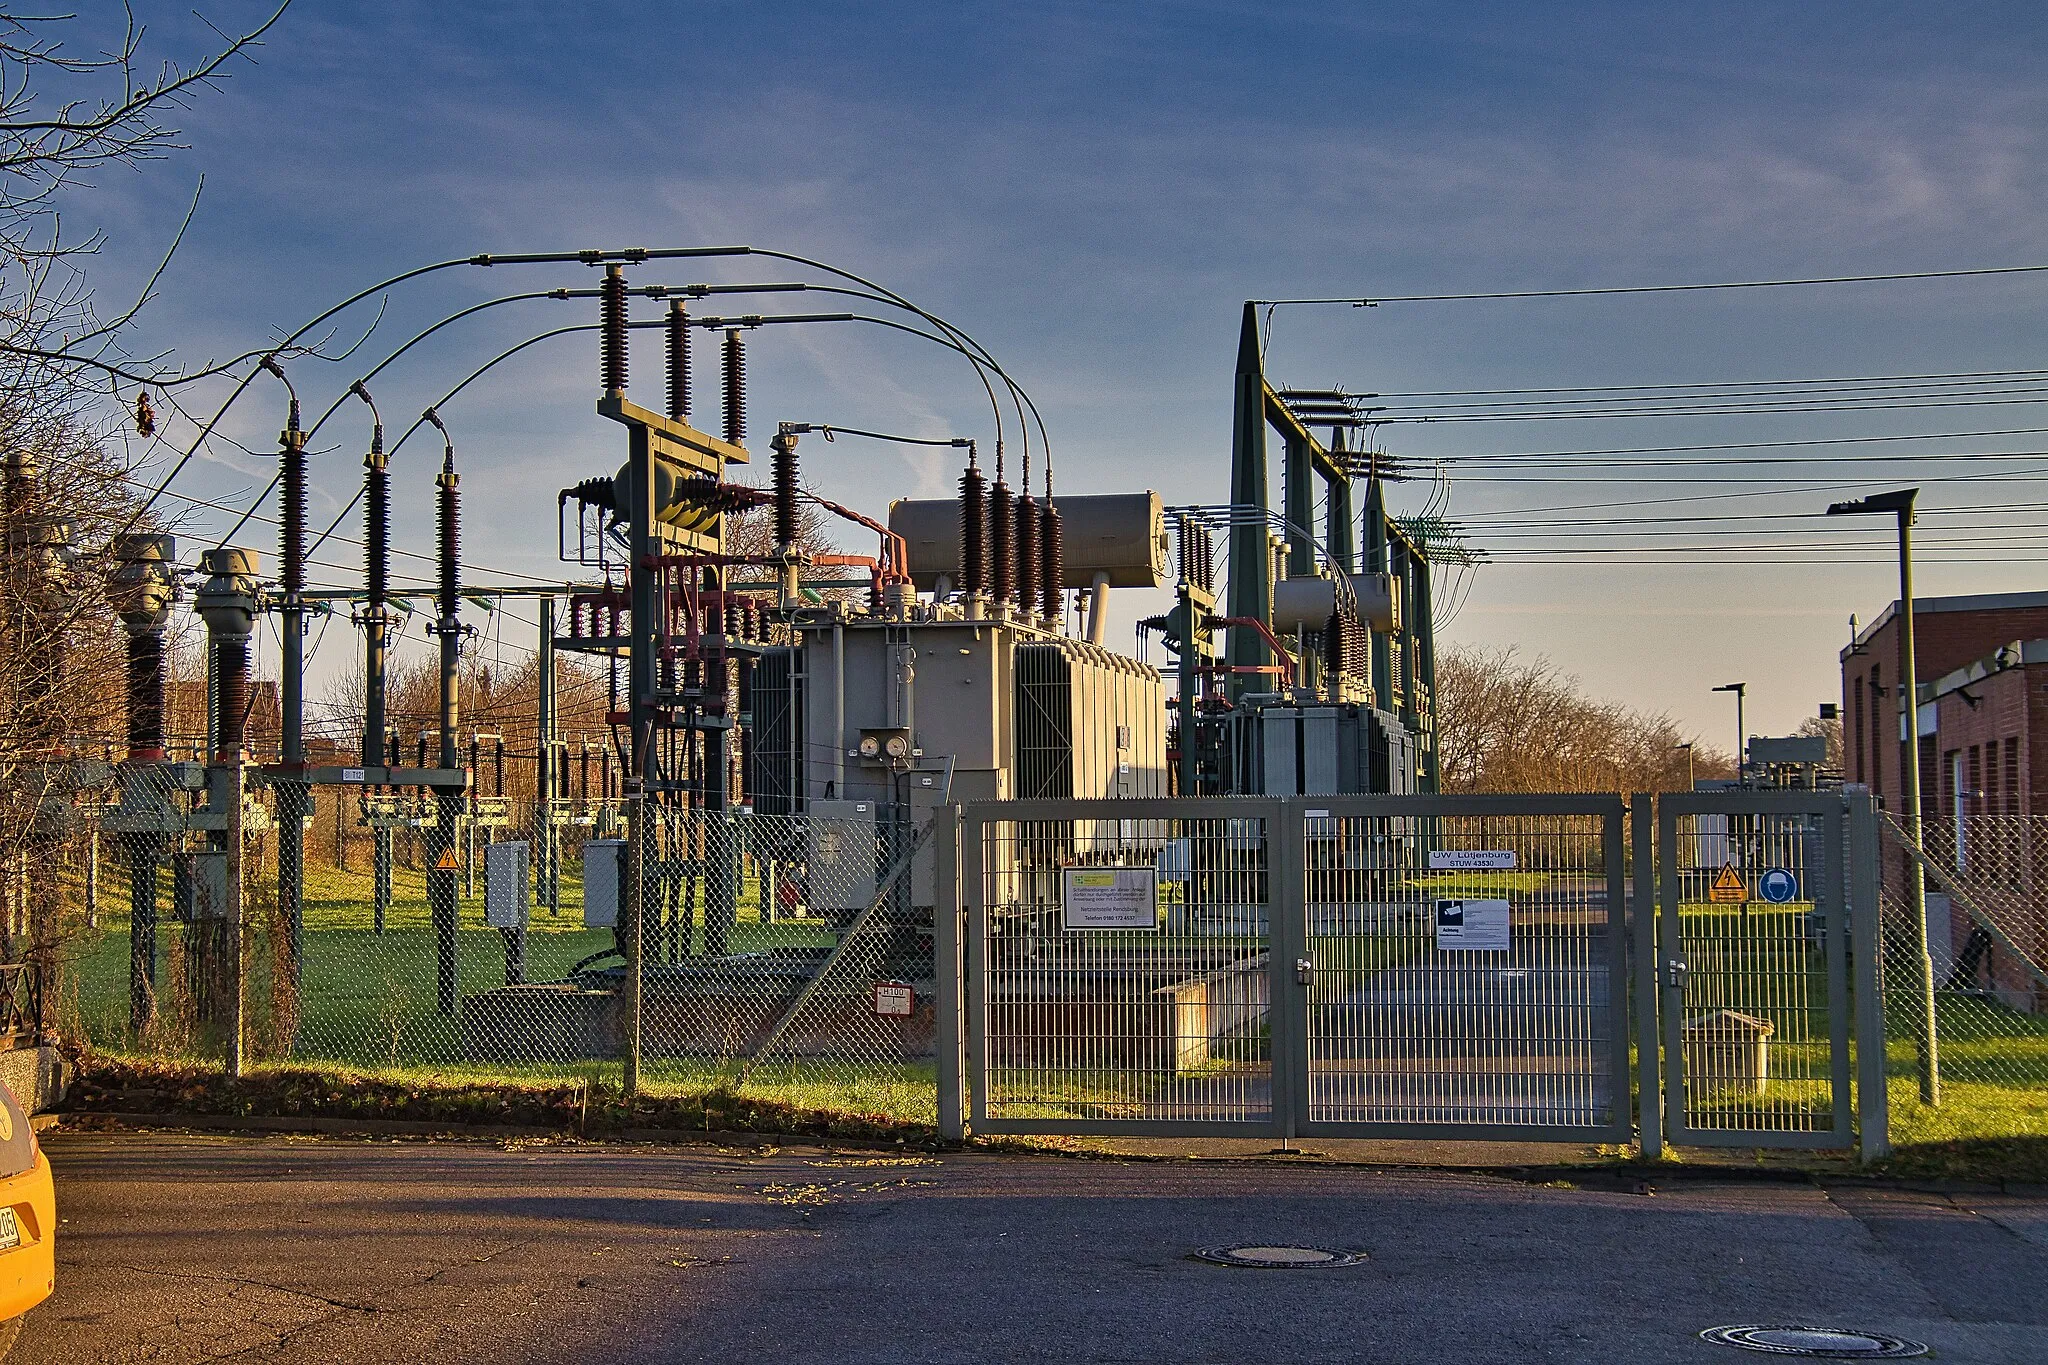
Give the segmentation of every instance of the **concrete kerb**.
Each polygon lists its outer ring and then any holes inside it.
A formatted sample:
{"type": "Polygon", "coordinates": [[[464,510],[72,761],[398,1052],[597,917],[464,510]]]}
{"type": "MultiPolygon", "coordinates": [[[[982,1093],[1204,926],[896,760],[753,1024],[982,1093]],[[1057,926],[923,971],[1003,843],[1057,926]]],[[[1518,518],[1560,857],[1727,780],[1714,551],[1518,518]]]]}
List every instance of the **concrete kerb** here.
{"type": "Polygon", "coordinates": [[[1001,1137],[953,1143],[717,1130],[627,1129],[586,1136],[565,1129],[526,1125],[473,1124],[296,1116],[125,1113],[116,1111],[77,1111],[37,1115],[35,1130],[169,1132],[185,1131],[260,1136],[301,1135],[325,1138],[452,1140],[481,1142],[546,1141],[591,1148],[696,1146],[748,1150],[761,1156],[786,1151],[840,1151],[1037,1156],[1108,1163],[1230,1167],[1302,1166],[1384,1173],[1432,1174],[1653,1196],[1660,1187],[1713,1183],[1842,1185],[1946,1195],[1993,1194],[2048,1199],[2048,1186],[2033,1183],[1901,1178],[1839,1166],[1618,1159],[1580,1164],[1499,1164],[1386,1162],[1302,1152],[1253,1155],[1165,1155],[1064,1148],[1001,1137]]]}

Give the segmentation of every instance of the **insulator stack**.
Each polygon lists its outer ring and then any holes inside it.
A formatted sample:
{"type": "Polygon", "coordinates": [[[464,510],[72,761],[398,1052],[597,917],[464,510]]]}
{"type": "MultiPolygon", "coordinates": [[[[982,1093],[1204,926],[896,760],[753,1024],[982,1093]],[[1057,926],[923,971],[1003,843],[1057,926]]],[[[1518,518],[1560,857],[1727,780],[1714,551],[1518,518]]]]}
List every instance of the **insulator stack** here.
{"type": "Polygon", "coordinates": [[[1039,568],[1039,528],[1038,505],[1027,491],[1015,503],[1015,524],[1017,602],[1027,615],[1035,615],[1039,568]]]}
{"type": "Polygon", "coordinates": [[[280,451],[280,486],[282,509],[280,529],[281,551],[281,585],[288,599],[295,601],[304,590],[307,505],[307,466],[303,437],[298,434],[296,406],[294,402],[294,412],[280,451]]]}
{"type": "Polygon", "coordinates": [[[1017,590],[1014,526],[1014,504],[1006,484],[999,475],[994,487],[990,521],[992,542],[991,561],[993,576],[993,592],[997,601],[1007,604],[1016,602],[1017,590]]]}
{"type": "Polygon", "coordinates": [[[724,332],[723,349],[723,373],[725,438],[729,444],[739,445],[744,443],[747,429],[746,414],[746,365],[744,339],[739,329],[729,329],[724,332]]]}
{"type": "Polygon", "coordinates": [[[607,266],[600,290],[600,355],[601,383],[607,392],[623,392],[627,386],[628,367],[627,287],[623,274],[617,265],[607,266]]]}
{"type": "Polygon", "coordinates": [[[445,461],[438,483],[438,523],[439,555],[437,599],[439,617],[444,626],[452,625],[458,618],[460,589],[459,570],[459,550],[460,536],[458,478],[451,458],[445,461]]]}
{"type": "Polygon", "coordinates": [[[960,538],[963,592],[973,596],[987,596],[990,586],[988,557],[988,493],[986,481],[978,467],[970,465],[961,477],[960,538]]]}
{"type": "Polygon", "coordinates": [[[1208,527],[1197,524],[1195,531],[1198,550],[1197,561],[1200,576],[1197,580],[1202,588],[1213,593],[1215,589],[1215,551],[1213,534],[1208,527]]]}
{"type": "Polygon", "coordinates": [[[373,614],[379,612],[388,598],[390,542],[390,482],[388,468],[380,449],[374,449],[367,464],[365,504],[365,589],[369,608],[373,614]]]}
{"type": "Polygon", "coordinates": [[[799,468],[796,442],[793,436],[778,432],[772,455],[773,527],[776,549],[797,544],[800,532],[798,509],[798,482],[799,468]]]}
{"type": "Polygon", "coordinates": [[[247,715],[250,708],[249,650],[248,637],[216,637],[214,641],[217,712],[218,750],[222,755],[234,755],[243,750],[247,715]]]}
{"type": "Polygon", "coordinates": [[[1040,559],[1040,602],[1042,615],[1056,622],[1062,620],[1063,540],[1059,515],[1049,497],[1041,512],[1040,559]]]}
{"type": "Polygon", "coordinates": [[[685,303],[679,299],[672,301],[667,315],[666,340],[667,394],[668,415],[675,420],[688,422],[691,409],[691,374],[690,331],[685,303]]]}
{"type": "Polygon", "coordinates": [[[164,651],[165,636],[160,632],[135,630],[129,633],[127,643],[128,738],[130,754],[162,754],[164,747],[164,704],[165,696],[164,651]]]}

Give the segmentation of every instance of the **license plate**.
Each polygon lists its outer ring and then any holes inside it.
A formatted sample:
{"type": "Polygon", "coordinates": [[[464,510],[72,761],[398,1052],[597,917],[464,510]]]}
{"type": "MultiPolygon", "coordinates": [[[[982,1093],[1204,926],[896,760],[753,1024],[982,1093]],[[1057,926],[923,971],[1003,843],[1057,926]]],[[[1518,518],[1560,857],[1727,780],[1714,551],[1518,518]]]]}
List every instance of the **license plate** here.
{"type": "Polygon", "coordinates": [[[15,1210],[11,1207],[0,1207],[0,1250],[12,1249],[21,1245],[22,1240],[20,1228],[15,1210]]]}

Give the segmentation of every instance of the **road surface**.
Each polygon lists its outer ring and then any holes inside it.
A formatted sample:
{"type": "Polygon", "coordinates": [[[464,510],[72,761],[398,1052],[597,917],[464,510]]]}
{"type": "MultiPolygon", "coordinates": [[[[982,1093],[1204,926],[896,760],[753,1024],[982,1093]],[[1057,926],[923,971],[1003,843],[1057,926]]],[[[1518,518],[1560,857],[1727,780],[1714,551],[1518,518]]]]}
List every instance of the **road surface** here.
{"type": "Polygon", "coordinates": [[[1885,1331],[1936,1345],[1942,1362],[2048,1362],[2048,1200],[1766,1180],[1672,1178],[1646,1190],[1632,1178],[1586,1171],[1568,1188],[1503,1177],[1320,1164],[1147,1162],[1027,1155],[405,1141],[61,1131],[47,1135],[62,1211],[58,1295],[30,1316],[15,1359],[40,1365],[237,1360],[348,1362],[697,1362],[856,1365],[861,1362],[1275,1362],[1724,1362],[1768,1359],[1696,1339],[1700,1329],[1728,1323],[1813,1323],[1885,1331]],[[1187,1253],[1216,1244],[1276,1242],[1362,1249],[1371,1259],[1345,1269],[1252,1270],[1203,1265],[1187,1253]]]}

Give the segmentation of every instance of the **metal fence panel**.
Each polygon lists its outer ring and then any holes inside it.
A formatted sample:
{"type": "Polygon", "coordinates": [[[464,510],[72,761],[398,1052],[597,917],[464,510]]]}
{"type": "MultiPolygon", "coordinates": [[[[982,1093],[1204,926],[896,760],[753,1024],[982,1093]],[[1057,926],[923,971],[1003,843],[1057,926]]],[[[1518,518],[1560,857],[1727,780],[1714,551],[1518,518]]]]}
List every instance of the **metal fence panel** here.
{"type": "Polygon", "coordinates": [[[1275,858],[1280,803],[1262,800],[1134,801],[977,803],[963,808],[962,857],[967,909],[973,1128],[983,1133],[1197,1132],[1246,1135],[1278,1132],[1274,1095],[1273,920],[1285,858],[1275,858]]]}
{"type": "Polygon", "coordinates": [[[1665,796],[1658,802],[1659,932],[1667,1141],[1687,1145],[1845,1148],[1851,1144],[1853,1108],[1849,1081],[1851,997],[1848,984],[1844,809],[1840,796],[1732,791],[1665,796]]]}
{"type": "Polygon", "coordinates": [[[1613,797],[1339,797],[1304,803],[1302,830],[1308,979],[1304,1132],[1318,1136],[1449,1137],[1618,1142],[1631,1135],[1623,806],[1613,797]]]}
{"type": "Polygon", "coordinates": [[[2048,817],[1979,812],[1993,802],[1979,791],[1959,801],[1946,790],[1937,807],[1950,813],[1925,820],[1921,845],[1927,880],[1927,941],[1931,957],[1941,1104],[1924,1105],[1915,1079],[1921,982],[1907,883],[1912,842],[1894,815],[1878,819],[1882,861],[1878,892],[1893,1142],[1902,1145],[1967,1142],[2023,1136],[2048,1137],[2048,817]]]}

